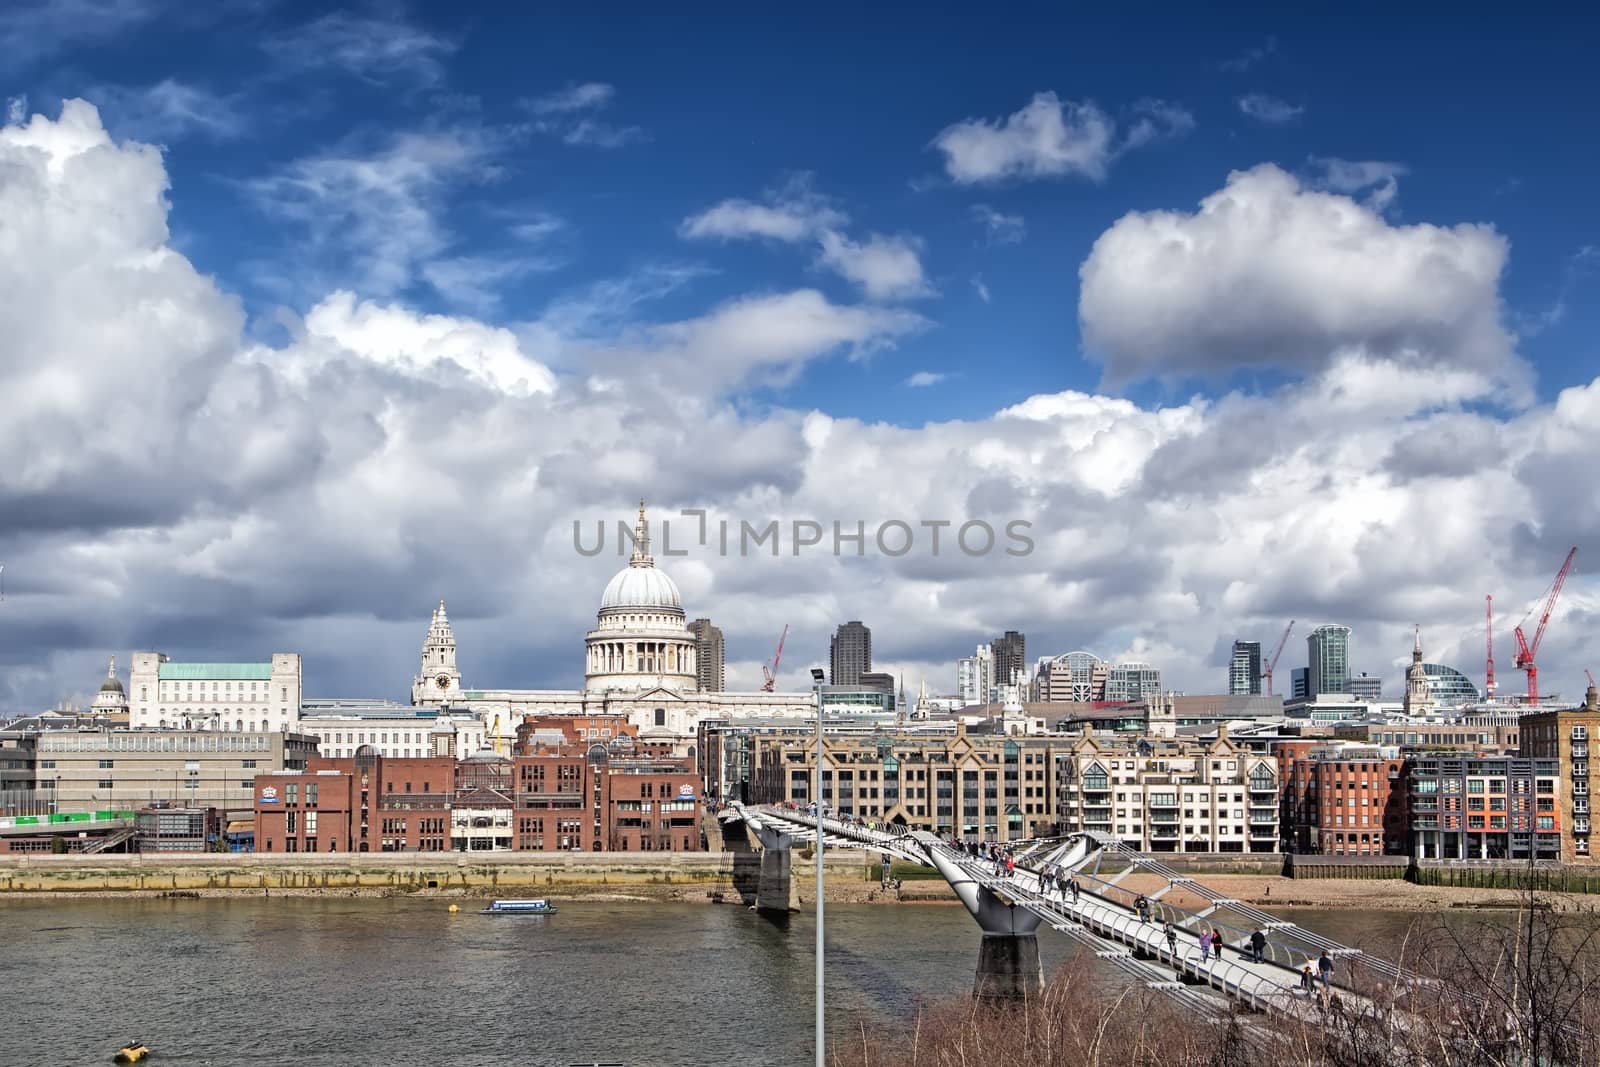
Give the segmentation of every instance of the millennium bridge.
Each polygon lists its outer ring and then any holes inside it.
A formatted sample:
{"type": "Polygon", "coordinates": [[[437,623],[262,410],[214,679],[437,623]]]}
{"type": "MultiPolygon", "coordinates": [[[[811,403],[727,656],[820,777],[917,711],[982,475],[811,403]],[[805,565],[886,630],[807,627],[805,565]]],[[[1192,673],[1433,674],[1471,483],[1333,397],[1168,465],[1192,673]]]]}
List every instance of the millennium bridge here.
{"type": "Polygon", "coordinates": [[[1145,985],[1212,1017],[1224,1017],[1243,1009],[1313,1021],[1319,1017],[1320,1001],[1302,990],[1302,970],[1309,965],[1316,975],[1318,958],[1326,952],[1334,966],[1330,991],[1355,1011],[1368,1006],[1367,997],[1351,988],[1353,975],[1412,988],[1430,983],[1390,962],[1332,940],[1224,895],[1105,834],[1083,833],[1019,843],[1014,875],[995,875],[994,864],[928,832],[895,825],[867,826],[784,807],[734,805],[719,813],[723,823],[743,822],[760,841],[762,859],[755,906],[770,912],[792,911],[791,854],[795,843],[813,843],[820,832],[825,848],[850,848],[890,855],[938,870],[980,926],[983,934],[974,982],[974,994],[989,999],[1023,998],[1043,986],[1036,931],[1045,925],[1075,940],[1145,985]],[[1223,932],[1224,957],[1202,953],[1198,938],[1204,930],[1223,932]],[[1060,869],[1079,883],[1076,895],[1048,883],[1041,872],[1060,869]],[[1248,940],[1259,929],[1267,938],[1262,961],[1256,963],[1248,940]],[[1148,902],[1147,921],[1135,908],[1141,895],[1148,902]],[[1163,928],[1169,921],[1179,934],[1169,943],[1163,928]],[[1138,889],[1123,884],[1138,873],[1138,889]]]}

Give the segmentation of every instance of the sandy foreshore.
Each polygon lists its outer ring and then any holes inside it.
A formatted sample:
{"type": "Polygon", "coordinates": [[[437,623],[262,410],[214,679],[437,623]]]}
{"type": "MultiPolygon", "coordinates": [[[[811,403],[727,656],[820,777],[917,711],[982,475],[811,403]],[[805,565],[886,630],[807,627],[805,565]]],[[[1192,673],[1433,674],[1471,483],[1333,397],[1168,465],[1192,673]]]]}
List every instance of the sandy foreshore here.
{"type": "MultiPolygon", "coordinates": [[[[1280,908],[1330,908],[1420,912],[1467,908],[1516,908],[1524,899],[1517,890],[1418,885],[1401,879],[1294,879],[1278,876],[1223,874],[1196,875],[1202,883],[1235,899],[1261,907],[1280,908]]],[[[1539,903],[1566,910],[1593,909],[1600,900],[1580,894],[1540,893],[1539,903]]],[[[1197,906],[1199,898],[1180,889],[1164,895],[1163,899],[1182,907],[1197,906]]],[[[1131,876],[1122,883],[1137,891],[1152,891],[1160,884],[1158,880],[1141,881],[1139,876],[1131,876]]]]}

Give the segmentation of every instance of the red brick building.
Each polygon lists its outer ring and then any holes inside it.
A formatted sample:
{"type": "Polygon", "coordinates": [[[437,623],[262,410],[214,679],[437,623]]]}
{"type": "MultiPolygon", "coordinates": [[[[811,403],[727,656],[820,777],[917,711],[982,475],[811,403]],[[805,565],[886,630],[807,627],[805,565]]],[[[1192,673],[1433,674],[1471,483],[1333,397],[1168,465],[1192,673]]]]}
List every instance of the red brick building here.
{"type": "Polygon", "coordinates": [[[1409,823],[1403,779],[1405,762],[1399,755],[1369,746],[1333,743],[1324,740],[1282,742],[1276,748],[1280,769],[1280,823],[1289,851],[1330,855],[1404,855],[1408,853],[1409,823]]]}
{"type": "Polygon", "coordinates": [[[688,764],[576,745],[510,759],[484,752],[460,761],[440,757],[418,758],[353,757],[313,760],[302,773],[257,776],[256,785],[256,850],[278,852],[325,851],[696,851],[702,848],[697,777],[688,764]]]}

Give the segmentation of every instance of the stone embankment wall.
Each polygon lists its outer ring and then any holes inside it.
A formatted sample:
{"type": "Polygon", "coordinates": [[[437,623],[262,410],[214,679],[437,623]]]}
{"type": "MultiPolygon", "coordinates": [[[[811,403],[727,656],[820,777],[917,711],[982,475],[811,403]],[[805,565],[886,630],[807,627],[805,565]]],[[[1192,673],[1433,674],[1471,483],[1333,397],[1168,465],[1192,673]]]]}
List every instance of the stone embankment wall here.
{"type": "MultiPolygon", "coordinates": [[[[273,894],[395,896],[422,894],[477,896],[540,895],[739,902],[754,893],[753,853],[534,853],[484,855],[453,853],[220,854],[69,856],[7,856],[0,860],[0,895],[75,894],[234,896],[273,894]]],[[[876,884],[864,881],[860,855],[838,854],[827,857],[828,899],[853,900],[878,899],[876,884]]],[[[814,885],[814,866],[796,853],[794,875],[814,885]]]]}

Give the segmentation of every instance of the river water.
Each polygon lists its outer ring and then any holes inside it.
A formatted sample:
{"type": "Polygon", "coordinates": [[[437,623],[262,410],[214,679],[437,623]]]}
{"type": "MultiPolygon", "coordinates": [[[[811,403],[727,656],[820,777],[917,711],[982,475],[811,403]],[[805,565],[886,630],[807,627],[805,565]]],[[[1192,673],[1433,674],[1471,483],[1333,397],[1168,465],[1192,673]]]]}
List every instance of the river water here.
{"type": "MultiPolygon", "coordinates": [[[[638,1067],[792,1066],[812,1057],[815,925],[807,914],[780,925],[738,906],[570,901],[553,917],[482,917],[471,900],[454,916],[440,900],[298,899],[0,901],[0,973],[4,982],[0,1061],[6,1067],[101,1065],[129,1038],[148,1042],[158,1065],[234,1064],[264,1058],[301,1067],[395,1063],[506,1067],[561,1067],[598,1062],[638,1067]]],[[[906,1019],[923,1003],[969,992],[980,939],[976,925],[959,906],[834,905],[828,908],[827,1004],[832,1025],[846,1029],[863,1016],[876,1022],[906,1019]]],[[[1403,913],[1300,910],[1293,919],[1347,943],[1394,944],[1415,916],[1403,913]]],[[[1039,941],[1046,972],[1065,958],[1073,943],[1045,929],[1039,941]]]]}

